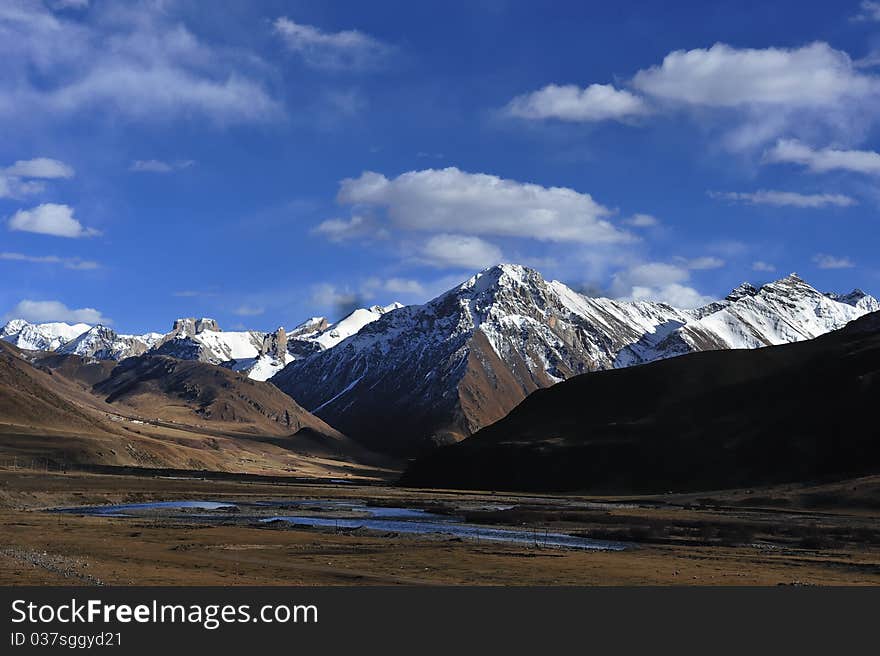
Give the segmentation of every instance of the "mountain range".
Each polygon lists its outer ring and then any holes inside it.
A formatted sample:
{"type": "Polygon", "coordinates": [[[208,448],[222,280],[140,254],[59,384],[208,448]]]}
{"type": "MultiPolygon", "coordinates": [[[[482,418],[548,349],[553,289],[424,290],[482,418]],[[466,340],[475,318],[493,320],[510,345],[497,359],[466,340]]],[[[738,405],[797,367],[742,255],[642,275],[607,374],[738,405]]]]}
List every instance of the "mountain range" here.
{"type": "Polygon", "coordinates": [[[171,330],[164,334],[153,332],[137,335],[119,334],[111,328],[103,325],[52,323],[32,324],[20,319],[10,320],[0,331],[0,338],[23,350],[52,351],[61,354],[78,355],[89,359],[120,361],[150,352],[186,360],[194,360],[227,367],[244,373],[255,380],[266,380],[293,360],[333,346],[388,311],[402,307],[398,302],[389,305],[357,309],[335,324],[322,317],[313,317],[288,332],[282,327],[271,333],[256,331],[223,332],[215,320],[208,318],[183,318],[175,320],[171,330]]]}
{"type": "MultiPolygon", "coordinates": [[[[758,287],[744,283],[723,299],[695,309],[683,309],[657,302],[632,302],[584,296],[558,281],[546,281],[536,270],[505,263],[485,270],[423,305],[402,306],[398,303],[357,310],[333,325],[323,317],[314,317],[289,330],[224,332],[212,319],[179,318],[167,334],[122,335],[105,326],[33,324],[14,319],[0,330],[0,338],[20,348],[99,362],[122,362],[116,376],[137,371],[143,376],[176,360],[194,361],[270,382],[328,425],[371,449],[409,456],[460,440],[507,415],[531,393],[588,372],[623,368],[700,351],[755,348],[803,341],[822,335],[880,308],[876,299],[859,290],[842,295],[819,292],[795,274],[758,287]]],[[[95,389],[113,395],[99,383],[95,389]]]]}
{"type": "Polygon", "coordinates": [[[635,367],[581,375],[530,396],[503,419],[455,445],[433,452],[411,466],[402,479],[404,485],[448,488],[515,490],[551,492],[644,493],[680,492],[847,478],[876,473],[880,467],[880,432],[872,409],[880,392],[880,313],[874,312],[813,340],[746,351],[718,351],[697,353],[635,367]]]}
{"type": "Polygon", "coordinates": [[[558,281],[546,281],[537,271],[516,265],[499,265],[480,273],[424,305],[404,307],[384,315],[334,347],[290,363],[270,380],[334,427],[376,449],[408,454],[457,441],[502,418],[533,391],[587,372],[624,367],[704,350],[752,348],[812,339],[880,307],[876,299],[857,290],[843,297],[820,293],[795,274],[757,288],[745,283],[722,300],[697,309],[679,309],[657,302],[629,302],[583,296],[558,281]]]}

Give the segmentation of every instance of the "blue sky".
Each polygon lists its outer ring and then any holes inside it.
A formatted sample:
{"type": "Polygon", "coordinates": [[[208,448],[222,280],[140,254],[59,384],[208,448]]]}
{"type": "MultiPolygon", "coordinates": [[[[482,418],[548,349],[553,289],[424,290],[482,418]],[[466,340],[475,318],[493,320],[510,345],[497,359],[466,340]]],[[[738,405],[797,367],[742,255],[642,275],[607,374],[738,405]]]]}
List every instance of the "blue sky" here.
{"type": "Polygon", "coordinates": [[[637,3],[439,2],[105,2],[98,0],[2,0],[0,9],[0,318],[105,321],[122,331],[167,330],[175,316],[212,315],[225,327],[275,328],[318,314],[335,318],[355,305],[421,302],[500,260],[524,263],[586,292],[691,305],[721,296],[744,279],[759,283],[796,271],[821,290],[880,289],[876,252],[880,182],[880,3],[726,2],[637,3]]]}

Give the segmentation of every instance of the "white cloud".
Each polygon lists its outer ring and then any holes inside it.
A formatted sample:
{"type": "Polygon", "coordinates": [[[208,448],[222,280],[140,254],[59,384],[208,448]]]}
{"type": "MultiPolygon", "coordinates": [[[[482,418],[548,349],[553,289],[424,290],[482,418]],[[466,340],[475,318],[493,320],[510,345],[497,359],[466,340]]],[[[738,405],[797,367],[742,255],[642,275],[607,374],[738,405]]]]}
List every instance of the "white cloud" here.
{"type": "Polygon", "coordinates": [[[423,284],[417,280],[395,277],[384,279],[377,277],[373,277],[365,280],[362,285],[363,294],[368,297],[372,297],[381,292],[389,294],[400,295],[407,297],[416,297],[422,300],[427,292],[423,284]]]}
{"type": "Polygon", "coordinates": [[[10,230],[36,233],[71,238],[89,237],[100,235],[100,231],[84,227],[73,215],[73,208],[62,204],[46,203],[29,210],[19,210],[8,220],[8,226],[10,230]]]}
{"type": "Polygon", "coordinates": [[[274,23],[275,32],[281,37],[286,47],[301,56],[306,63],[317,68],[330,69],[364,69],[375,68],[384,64],[394,51],[392,47],[373,37],[356,30],[346,30],[338,32],[326,32],[316,27],[297,23],[285,17],[279,17],[274,23]]]}
{"type": "Polygon", "coordinates": [[[546,241],[592,243],[617,243],[634,240],[630,234],[619,229],[605,219],[613,211],[593,201],[591,195],[560,187],[547,187],[505,179],[493,175],[468,173],[452,167],[440,170],[431,169],[407,172],[393,179],[369,171],[354,179],[346,179],[341,182],[338,201],[347,204],[384,207],[393,223],[400,227],[415,230],[532,238],[546,241]]]}
{"type": "Polygon", "coordinates": [[[868,74],[843,51],[835,49],[822,41],[795,48],[739,49],[718,42],[710,48],[672,51],[658,65],[638,71],[630,82],[633,87],[647,96],[658,109],[690,108],[700,125],[723,131],[718,143],[733,151],[751,151],[784,134],[821,134],[847,140],[863,138],[877,117],[875,109],[880,99],[880,78],[868,74]]]}
{"type": "Polygon", "coordinates": [[[17,199],[29,195],[41,193],[45,190],[45,184],[39,181],[23,180],[19,178],[4,175],[0,172],[0,198],[13,198],[17,199]]]}
{"type": "Polygon", "coordinates": [[[615,275],[612,284],[620,291],[619,287],[625,289],[632,286],[656,286],[682,282],[688,280],[690,275],[687,269],[681,266],[659,262],[649,262],[635,265],[615,275]]]}
{"type": "Polygon", "coordinates": [[[262,315],[265,311],[264,307],[246,304],[243,304],[236,308],[233,313],[239,316],[245,316],[249,317],[262,315]]]}
{"type": "Polygon", "coordinates": [[[19,318],[36,323],[57,321],[62,322],[112,325],[112,320],[102,315],[100,311],[93,308],[72,309],[57,300],[45,301],[37,301],[26,299],[21,301],[11,310],[6,315],[5,319],[19,318]]]}
{"type": "Polygon", "coordinates": [[[714,298],[702,294],[692,287],[676,283],[672,283],[658,287],[634,286],[624,299],[632,301],[651,301],[662,302],[678,308],[691,308],[700,307],[712,302],[714,298]]]}
{"type": "Polygon", "coordinates": [[[768,273],[776,271],[776,266],[767,262],[758,260],[752,263],[752,270],[760,272],[766,272],[768,273]]]}
{"type": "Polygon", "coordinates": [[[618,299],[631,301],[658,301],[682,308],[701,307],[715,299],[702,294],[692,287],[685,284],[690,278],[690,272],[686,267],[659,262],[650,262],[635,265],[614,274],[612,278],[610,293],[618,299]]]}
{"type": "Polygon", "coordinates": [[[863,0],[860,5],[860,12],[852,17],[852,20],[858,22],[880,22],[880,2],[872,0],[863,0]]]}
{"type": "Polygon", "coordinates": [[[311,233],[324,237],[333,242],[342,242],[347,240],[364,238],[385,239],[389,237],[388,231],[369,218],[361,215],[355,215],[348,219],[341,219],[337,218],[325,220],[313,229],[311,233]]]}
{"type": "Polygon", "coordinates": [[[0,169],[0,198],[21,198],[28,195],[38,194],[45,190],[45,183],[41,180],[73,177],[74,173],[73,168],[58,160],[42,157],[29,160],[20,160],[8,167],[0,169]]]}
{"type": "Polygon", "coordinates": [[[848,196],[837,194],[804,194],[793,192],[770,190],[760,190],[756,192],[709,192],[710,197],[752,204],[763,204],[775,206],[788,206],[802,208],[819,208],[829,206],[845,207],[857,204],[856,200],[848,196]]]}
{"type": "Polygon", "coordinates": [[[601,84],[592,84],[583,89],[574,85],[566,85],[562,86],[551,84],[537,91],[516,97],[508,105],[506,111],[513,116],[529,119],[556,119],[575,122],[593,122],[607,120],[623,120],[641,116],[650,113],[650,109],[643,99],[628,91],[617,89],[613,85],[601,84]]]}
{"type": "Polygon", "coordinates": [[[498,263],[503,259],[501,250],[494,245],[478,237],[465,235],[451,234],[438,234],[428,239],[419,250],[419,259],[429,265],[442,268],[453,267],[469,269],[481,269],[498,263]]]}
{"type": "Polygon", "coordinates": [[[880,153],[862,150],[843,150],[831,148],[814,149],[807,145],[795,139],[781,139],[764,154],[764,161],[774,163],[793,163],[803,165],[813,172],[819,173],[835,170],[843,170],[867,174],[880,175],[880,153]]]}
{"type": "Polygon", "coordinates": [[[338,318],[346,315],[358,308],[366,305],[365,294],[354,291],[347,287],[340,288],[331,283],[321,283],[314,286],[311,298],[312,303],[321,308],[331,308],[335,313],[338,318]]]}
{"type": "Polygon", "coordinates": [[[643,228],[646,227],[653,227],[659,225],[659,220],[655,217],[649,214],[641,213],[637,213],[624,220],[623,223],[630,226],[643,228]]]}
{"type": "Polygon", "coordinates": [[[669,53],[660,65],[639,71],[633,79],[633,85],[641,91],[654,97],[675,102],[711,107],[736,107],[755,104],[766,105],[821,107],[835,105],[848,99],[876,96],[878,89],[877,80],[856,71],[850,57],[844,52],[831,48],[827,43],[817,42],[798,48],[737,49],[720,42],[707,49],[680,50],[669,53]]]}
{"type": "Polygon", "coordinates": [[[880,50],[874,49],[865,56],[854,61],[854,66],[858,68],[872,68],[880,66],[880,50]]]}
{"type": "Polygon", "coordinates": [[[390,278],[384,282],[382,288],[390,293],[401,294],[416,295],[420,296],[424,295],[426,291],[423,285],[418,281],[410,279],[396,278],[390,278]]]}
{"type": "Polygon", "coordinates": [[[855,267],[855,263],[847,257],[838,257],[826,254],[818,254],[813,258],[813,262],[821,269],[843,269],[855,267]]]}
{"type": "Polygon", "coordinates": [[[195,164],[195,160],[177,160],[170,162],[152,159],[148,160],[134,160],[130,165],[129,170],[135,172],[168,173],[189,168],[195,164]]]}
{"type": "Polygon", "coordinates": [[[70,258],[64,258],[52,255],[46,256],[35,256],[14,252],[0,252],[0,260],[9,261],[16,261],[32,263],[60,264],[66,268],[74,270],[92,270],[100,268],[99,263],[89,260],[84,260],[78,257],[70,258]]]}
{"type": "Polygon", "coordinates": [[[3,171],[6,175],[23,178],[53,179],[62,178],[69,178],[73,177],[75,173],[73,168],[67,164],[55,159],[42,157],[29,160],[20,160],[15,162],[12,166],[8,167],[3,171]]]}
{"type": "Polygon", "coordinates": [[[40,3],[4,3],[0,8],[0,57],[3,61],[4,75],[0,80],[0,113],[21,117],[67,115],[89,112],[108,112],[134,120],[154,121],[172,118],[208,118],[218,123],[251,122],[275,118],[282,113],[279,103],[271,97],[258,77],[262,63],[251,53],[210,46],[200,40],[181,23],[175,22],[167,5],[157,2],[103,6],[90,11],[88,22],[63,14],[54,14],[40,3]]]}
{"type": "Polygon", "coordinates": [[[863,138],[877,118],[876,106],[880,100],[880,78],[865,71],[875,59],[854,62],[848,54],[823,42],[814,42],[799,47],[737,48],[719,42],[707,48],[671,51],[660,64],[637,71],[622,90],[610,85],[593,84],[586,87],[549,85],[537,91],[515,98],[507,107],[508,113],[532,119],[552,118],[573,121],[621,120],[678,109],[690,110],[702,127],[723,132],[716,142],[731,150],[749,151],[785,134],[827,134],[848,140],[863,138]]]}
{"type": "Polygon", "coordinates": [[[726,262],[722,259],[714,256],[702,256],[695,258],[688,259],[686,258],[679,258],[679,261],[687,268],[693,270],[703,270],[716,269],[724,266],[726,262]]]}

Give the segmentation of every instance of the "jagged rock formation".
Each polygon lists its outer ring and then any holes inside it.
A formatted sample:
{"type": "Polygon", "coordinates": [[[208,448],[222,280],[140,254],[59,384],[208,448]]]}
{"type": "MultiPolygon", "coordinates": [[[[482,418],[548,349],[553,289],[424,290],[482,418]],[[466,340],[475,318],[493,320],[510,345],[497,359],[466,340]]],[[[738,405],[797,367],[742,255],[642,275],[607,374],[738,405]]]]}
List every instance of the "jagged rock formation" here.
{"type": "Polygon", "coordinates": [[[325,317],[313,317],[287,332],[282,327],[271,333],[255,331],[224,332],[215,319],[189,317],[176,319],[170,332],[164,334],[122,335],[105,326],[97,325],[56,323],[32,324],[20,319],[10,320],[0,331],[0,338],[23,349],[79,355],[92,360],[121,360],[148,352],[188,360],[196,360],[242,372],[257,380],[266,380],[292,361],[333,346],[388,311],[402,307],[398,302],[390,305],[355,310],[336,324],[331,324],[325,317]]]}

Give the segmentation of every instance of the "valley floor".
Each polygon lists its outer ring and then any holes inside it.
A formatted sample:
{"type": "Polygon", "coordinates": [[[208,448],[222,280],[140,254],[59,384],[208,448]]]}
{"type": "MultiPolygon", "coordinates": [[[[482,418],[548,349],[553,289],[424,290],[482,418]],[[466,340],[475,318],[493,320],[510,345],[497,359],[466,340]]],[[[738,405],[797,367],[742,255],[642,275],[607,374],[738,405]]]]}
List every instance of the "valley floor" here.
{"type": "Polygon", "coordinates": [[[191,480],[148,476],[37,472],[0,468],[0,585],[322,585],[442,584],[511,585],[880,585],[880,476],[813,488],[793,486],[712,494],[611,499],[411,490],[378,485],[191,480]],[[46,512],[50,508],[177,499],[237,500],[358,499],[377,505],[397,505],[463,514],[468,522],[505,527],[532,527],[537,535],[546,530],[632,543],[633,547],[620,552],[571,550],[529,545],[461,541],[449,537],[367,533],[363,531],[248,525],[231,521],[210,525],[191,519],[153,517],[115,518],[46,512]],[[478,504],[500,507],[496,510],[466,510],[478,504]]]}

